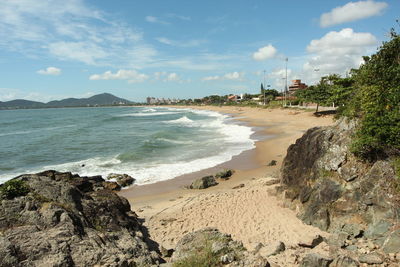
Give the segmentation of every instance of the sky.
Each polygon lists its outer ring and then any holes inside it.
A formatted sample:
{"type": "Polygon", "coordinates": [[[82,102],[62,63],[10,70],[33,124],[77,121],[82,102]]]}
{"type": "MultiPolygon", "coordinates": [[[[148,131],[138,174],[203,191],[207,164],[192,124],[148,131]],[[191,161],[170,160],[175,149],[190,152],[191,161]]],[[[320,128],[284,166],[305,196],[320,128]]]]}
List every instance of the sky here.
{"type": "Polygon", "coordinates": [[[352,68],[357,68],[362,62],[362,56],[374,54],[382,42],[388,40],[391,27],[400,28],[395,19],[400,19],[400,0],[375,1],[305,0],[205,0],[201,1],[169,0],[67,0],[0,0],[0,100],[25,99],[45,102],[68,97],[86,97],[105,92],[134,101],[144,101],[147,96],[170,98],[197,98],[215,94],[221,95],[259,92],[261,82],[281,92],[285,83],[285,65],[287,57],[288,82],[293,79],[301,79],[308,84],[315,84],[321,76],[336,73],[344,76],[352,68]]]}

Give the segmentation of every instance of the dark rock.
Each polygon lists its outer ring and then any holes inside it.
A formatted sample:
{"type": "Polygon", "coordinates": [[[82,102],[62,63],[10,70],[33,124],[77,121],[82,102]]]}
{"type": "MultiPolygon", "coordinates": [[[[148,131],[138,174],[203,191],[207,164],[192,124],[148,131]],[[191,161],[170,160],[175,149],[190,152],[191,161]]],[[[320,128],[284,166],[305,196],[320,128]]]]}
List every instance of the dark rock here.
{"type": "Polygon", "coordinates": [[[365,237],[375,239],[373,238],[378,238],[383,236],[383,235],[387,233],[392,225],[390,222],[386,221],[381,221],[375,224],[370,224],[366,231],[365,232],[365,237]]]}
{"type": "Polygon", "coordinates": [[[378,253],[374,252],[368,254],[364,254],[360,256],[359,257],[358,261],[362,263],[373,264],[379,264],[383,263],[383,259],[382,258],[378,253]]]}
{"type": "Polygon", "coordinates": [[[241,183],[243,184],[240,184],[236,186],[232,187],[232,189],[239,189],[245,187],[245,184],[241,183]]]}
{"type": "Polygon", "coordinates": [[[136,180],[132,177],[126,174],[118,174],[112,173],[107,176],[107,180],[111,180],[112,179],[116,180],[116,181],[121,187],[125,187],[130,185],[134,183],[135,181],[136,180]]]}
{"type": "Polygon", "coordinates": [[[226,169],[228,170],[224,170],[219,172],[215,175],[215,178],[224,179],[222,180],[227,180],[233,175],[234,171],[230,169],[226,169]]]}
{"type": "Polygon", "coordinates": [[[315,253],[310,253],[312,254],[307,254],[303,259],[300,264],[301,267],[328,267],[329,265],[333,260],[332,258],[322,255],[315,253]]]}
{"type": "Polygon", "coordinates": [[[334,259],[334,261],[328,266],[331,267],[358,267],[359,265],[359,263],[355,260],[347,256],[338,256],[338,257],[334,259]]]}
{"type": "Polygon", "coordinates": [[[117,191],[121,190],[121,186],[115,182],[112,182],[104,181],[102,184],[103,187],[108,190],[117,191]]]}
{"type": "Polygon", "coordinates": [[[300,199],[301,203],[304,203],[308,201],[310,197],[312,192],[313,192],[313,189],[310,187],[307,186],[303,187],[301,191],[299,197],[299,201],[300,199]]]}
{"type": "Polygon", "coordinates": [[[271,160],[270,163],[267,164],[267,166],[276,166],[277,165],[277,161],[275,160],[271,160]]]}
{"type": "Polygon", "coordinates": [[[171,257],[174,251],[174,249],[167,249],[162,246],[160,248],[160,252],[163,257],[171,257]]]}
{"type": "Polygon", "coordinates": [[[273,185],[281,183],[280,182],[280,180],[278,179],[268,179],[265,183],[264,181],[264,186],[269,186],[273,185]]]}
{"type": "Polygon", "coordinates": [[[390,233],[386,240],[384,242],[383,248],[382,248],[385,253],[399,253],[400,251],[400,230],[393,231],[395,232],[390,233]]]}
{"type": "Polygon", "coordinates": [[[318,245],[323,242],[323,237],[319,235],[318,235],[313,238],[309,240],[304,241],[299,243],[298,245],[302,247],[313,248],[317,246],[318,245]]]}
{"type": "Polygon", "coordinates": [[[192,183],[189,188],[192,189],[205,189],[209,187],[214,186],[218,184],[215,179],[214,176],[206,176],[192,182],[192,183]]]}
{"type": "Polygon", "coordinates": [[[129,202],[112,191],[104,188],[105,181],[99,177],[81,177],[67,173],[60,173],[53,171],[47,171],[37,174],[20,176],[14,179],[24,181],[30,187],[30,192],[25,196],[9,199],[3,199],[0,203],[0,266],[92,266],[96,265],[107,266],[137,266],[154,264],[160,259],[153,247],[154,243],[142,229],[142,225],[130,208],[129,202]]]}
{"type": "Polygon", "coordinates": [[[341,233],[332,234],[327,240],[328,245],[329,245],[332,247],[341,248],[345,247],[346,243],[347,238],[348,240],[349,234],[344,232],[339,232],[341,233]]]}

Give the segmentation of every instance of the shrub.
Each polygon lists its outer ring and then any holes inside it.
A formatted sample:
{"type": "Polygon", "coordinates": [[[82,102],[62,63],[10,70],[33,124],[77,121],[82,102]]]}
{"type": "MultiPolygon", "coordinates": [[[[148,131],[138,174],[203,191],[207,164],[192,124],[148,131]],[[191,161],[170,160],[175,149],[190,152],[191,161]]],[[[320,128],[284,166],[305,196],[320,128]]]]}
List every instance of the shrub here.
{"type": "Polygon", "coordinates": [[[13,199],[14,198],[20,196],[24,196],[30,192],[29,188],[24,181],[18,180],[13,179],[6,182],[0,187],[0,194],[1,198],[13,199]]]}

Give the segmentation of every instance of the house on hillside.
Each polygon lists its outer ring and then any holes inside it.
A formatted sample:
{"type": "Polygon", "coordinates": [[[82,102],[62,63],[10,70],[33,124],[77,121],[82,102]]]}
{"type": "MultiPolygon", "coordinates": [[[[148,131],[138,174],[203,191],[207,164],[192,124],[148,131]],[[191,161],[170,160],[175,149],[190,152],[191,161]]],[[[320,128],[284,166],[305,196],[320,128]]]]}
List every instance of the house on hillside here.
{"type": "Polygon", "coordinates": [[[239,102],[243,99],[243,94],[239,94],[241,95],[229,95],[228,97],[228,101],[239,102]]]}

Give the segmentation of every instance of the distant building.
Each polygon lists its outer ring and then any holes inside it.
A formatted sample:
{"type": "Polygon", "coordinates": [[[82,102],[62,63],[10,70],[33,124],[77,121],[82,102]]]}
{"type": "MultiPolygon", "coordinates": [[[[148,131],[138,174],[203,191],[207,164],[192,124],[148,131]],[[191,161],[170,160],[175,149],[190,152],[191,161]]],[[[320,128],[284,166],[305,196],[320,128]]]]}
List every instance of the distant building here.
{"type": "Polygon", "coordinates": [[[308,86],[304,83],[302,83],[300,79],[295,79],[297,80],[292,80],[292,84],[289,87],[289,95],[294,95],[296,91],[306,89],[308,86]]]}
{"type": "Polygon", "coordinates": [[[241,95],[232,95],[228,96],[228,100],[231,101],[238,102],[242,100],[243,98],[243,94],[239,94],[241,95]]]}

